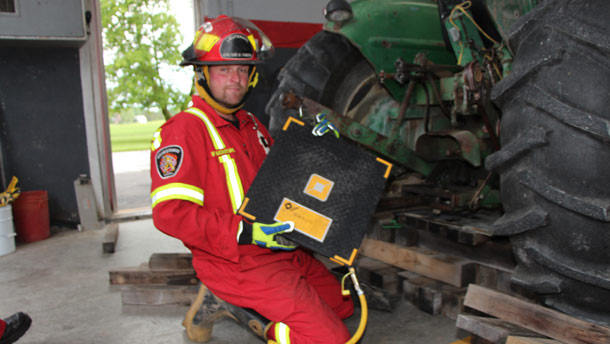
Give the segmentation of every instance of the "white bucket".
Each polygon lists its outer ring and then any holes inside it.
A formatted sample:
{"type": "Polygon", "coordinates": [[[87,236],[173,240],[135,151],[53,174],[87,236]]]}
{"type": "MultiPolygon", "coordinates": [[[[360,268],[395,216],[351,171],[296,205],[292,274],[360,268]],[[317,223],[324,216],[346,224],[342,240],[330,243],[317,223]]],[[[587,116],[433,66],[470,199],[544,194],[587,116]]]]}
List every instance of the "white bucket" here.
{"type": "Polygon", "coordinates": [[[10,253],[15,251],[15,238],[16,234],[14,229],[12,213],[11,204],[1,207],[0,208],[0,256],[10,253]]]}

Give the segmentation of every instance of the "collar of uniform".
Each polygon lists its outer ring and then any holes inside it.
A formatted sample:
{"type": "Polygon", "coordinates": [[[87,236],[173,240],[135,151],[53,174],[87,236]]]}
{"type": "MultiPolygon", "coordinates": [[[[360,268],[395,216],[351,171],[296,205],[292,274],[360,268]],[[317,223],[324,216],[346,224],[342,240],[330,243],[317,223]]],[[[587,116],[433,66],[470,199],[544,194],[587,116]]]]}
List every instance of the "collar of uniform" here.
{"type": "MultiPolygon", "coordinates": [[[[204,111],[208,117],[217,128],[229,125],[233,125],[230,122],[219,116],[213,108],[208,104],[198,95],[192,95],[193,106],[198,108],[204,111]]],[[[250,117],[245,110],[241,109],[235,113],[236,118],[240,123],[240,128],[252,121],[250,117]]]]}

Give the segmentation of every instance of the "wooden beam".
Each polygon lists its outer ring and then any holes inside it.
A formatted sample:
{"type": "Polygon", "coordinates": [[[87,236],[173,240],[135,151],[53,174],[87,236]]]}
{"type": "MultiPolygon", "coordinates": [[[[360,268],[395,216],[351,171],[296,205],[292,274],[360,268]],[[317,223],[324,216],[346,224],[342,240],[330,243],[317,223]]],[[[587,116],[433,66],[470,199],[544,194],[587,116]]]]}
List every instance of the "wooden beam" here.
{"type": "Polygon", "coordinates": [[[460,288],[443,283],[414,273],[409,271],[404,271],[397,274],[402,279],[402,290],[403,296],[420,310],[433,315],[440,314],[444,316],[455,320],[463,310],[463,301],[466,292],[466,288],[460,288]]]}
{"type": "Polygon", "coordinates": [[[471,338],[470,336],[458,340],[451,343],[449,344],[470,344],[471,342],[471,338]]]}
{"type": "Polygon", "coordinates": [[[454,286],[461,287],[465,286],[469,283],[474,281],[476,264],[470,261],[444,255],[440,254],[436,252],[416,247],[405,247],[372,239],[365,238],[360,249],[360,253],[364,255],[378,260],[416,273],[454,286]]]}
{"type": "Polygon", "coordinates": [[[524,337],[514,336],[509,336],[506,341],[506,344],[564,344],[561,342],[556,340],[545,338],[524,337]]]}
{"type": "Polygon", "coordinates": [[[141,267],[124,268],[109,271],[109,277],[111,285],[186,285],[196,285],[198,281],[194,270],[187,269],[185,270],[165,270],[154,271],[147,268],[146,264],[141,267]]]}
{"type": "Polygon", "coordinates": [[[192,262],[192,253],[153,253],[149,259],[149,266],[150,270],[178,270],[193,269],[192,262]]]}
{"type": "Polygon", "coordinates": [[[115,251],[119,233],[119,225],[116,223],[110,223],[106,225],[104,238],[103,242],[102,247],[104,253],[114,253],[115,251]]]}
{"type": "Polygon", "coordinates": [[[569,343],[585,344],[604,343],[610,343],[610,328],[591,323],[539,305],[532,303],[486,288],[471,283],[468,288],[464,304],[469,307],[552,338],[569,343]]]}
{"type": "Polygon", "coordinates": [[[367,257],[361,257],[356,261],[356,265],[359,279],[364,282],[384,290],[390,294],[400,294],[400,282],[397,273],[401,271],[401,269],[386,263],[367,257]]]}
{"type": "Polygon", "coordinates": [[[461,314],[457,316],[456,326],[469,332],[490,342],[498,344],[505,344],[508,336],[540,337],[538,333],[529,330],[522,327],[496,318],[475,316],[467,314],[461,314]]]}
{"type": "Polygon", "coordinates": [[[189,306],[193,302],[197,295],[199,287],[197,286],[186,286],[140,287],[133,286],[121,290],[121,294],[122,304],[131,305],[167,305],[172,304],[185,305],[189,306]]]}
{"type": "Polygon", "coordinates": [[[112,223],[120,222],[133,221],[143,219],[147,219],[152,218],[152,211],[151,207],[142,207],[140,208],[135,208],[123,210],[119,210],[118,212],[114,213],[110,221],[112,223]]]}

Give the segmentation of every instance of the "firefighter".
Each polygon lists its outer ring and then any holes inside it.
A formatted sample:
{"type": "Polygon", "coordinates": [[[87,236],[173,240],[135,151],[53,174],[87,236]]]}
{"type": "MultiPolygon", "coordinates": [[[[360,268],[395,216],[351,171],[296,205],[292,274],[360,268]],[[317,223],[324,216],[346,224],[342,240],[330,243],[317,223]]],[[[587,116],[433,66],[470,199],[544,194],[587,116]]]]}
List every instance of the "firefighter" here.
{"type": "Polygon", "coordinates": [[[261,333],[272,343],[345,343],[351,336],[342,321],[354,312],[351,298],[342,296],[339,281],[310,253],[275,235],[293,229],[290,223],[261,224],[250,222],[236,214],[273,141],[266,129],[256,117],[241,108],[250,89],[256,85],[258,78],[256,67],[262,60],[271,56],[274,51],[270,41],[252,22],[236,17],[220,16],[204,23],[196,33],[193,44],[184,51],[181,66],[192,65],[194,69],[197,93],[192,99],[192,107],[175,115],[159,128],[154,135],[151,148],[152,207],[154,224],[159,230],[182,241],[192,252],[194,268],[202,285],[198,296],[183,323],[191,340],[198,341],[208,340],[211,333],[211,324],[221,310],[227,310],[216,297],[231,305],[254,310],[270,321],[261,333]]]}
{"type": "Polygon", "coordinates": [[[22,312],[18,312],[5,319],[0,319],[0,344],[10,344],[15,342],[25,334],[30,327],[31,323],[31,319],[28,314],[22,312]]]}

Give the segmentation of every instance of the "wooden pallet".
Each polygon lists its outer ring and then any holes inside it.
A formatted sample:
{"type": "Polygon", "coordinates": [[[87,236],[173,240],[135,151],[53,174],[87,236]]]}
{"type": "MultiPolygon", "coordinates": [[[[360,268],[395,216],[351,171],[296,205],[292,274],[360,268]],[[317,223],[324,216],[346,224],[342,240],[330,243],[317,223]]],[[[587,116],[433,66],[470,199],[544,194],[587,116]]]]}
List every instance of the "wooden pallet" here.
{"type": "Polygon", "coordinates": [[[442,254],[438,252],[417,247],[407,247],[391,243],[373,239],[365,238],[359,251],[363,255],[406,270],[411,271],[426,277],[458,287],[463,287],[474,281],[476,264],[468,260],[442,254]]]}
{"type": "Polygon", "coordinates": [[[137,267],[120,268],[109,271],[109,282],[111,286],[120,289],[122,304],[137,305],[160,305],[175,304],[190,305],[197,295],[198,290],[196,274],[191,263],[192,257],[190,253],[155,253],[150,257],[148,262],[144,263],[137,267]]]}
{"type": "Polygon", "coordinates": [[[457,326],[487,340],[491,343],[524,344],[542,343],[546,344],[565,343],[585,344],[602,343],[610,343],[610,328],[591,323],[516,297],[474,284],[470,284],[463,305],[492,316],[493,317],[477,317],[465,314],[458,317],[457,326]]]}

